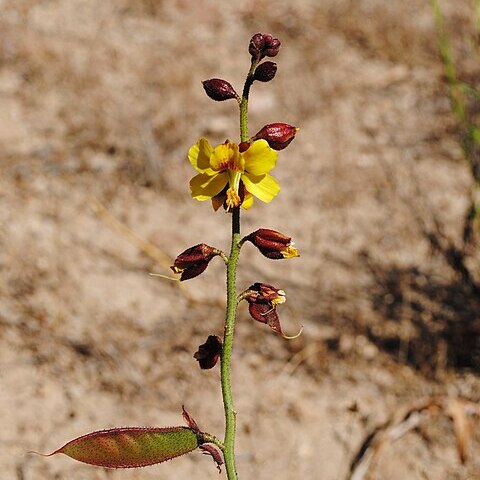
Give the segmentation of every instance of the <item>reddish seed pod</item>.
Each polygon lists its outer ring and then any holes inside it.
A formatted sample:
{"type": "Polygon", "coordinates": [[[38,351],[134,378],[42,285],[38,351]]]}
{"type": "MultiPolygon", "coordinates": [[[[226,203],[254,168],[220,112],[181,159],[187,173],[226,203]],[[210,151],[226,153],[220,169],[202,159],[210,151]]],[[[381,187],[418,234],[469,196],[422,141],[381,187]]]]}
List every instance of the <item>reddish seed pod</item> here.
{"type": "Polygon", "coordinates": [[[234,98],[238,98],[238,95],[230,83],[222,79],[214,78],[202,82],[205,91],[210,98],[216,101],[223,101],[234,98]]]}
{"type": "Polygon", "coordinates": [[[258,66],[255,71],[254,75],[254,79],[258,81],[264,82],[268,82],[272,80],[275,76],[277,71],[277,64],[270,61],[266,61],[258,66]]]}
{"type": "Polygon", "coordinates": [[[281,150],[287,147],[293,140],[296,134],[299,130],[298,128],[285,123],[272,123],[264,126],[253,138],[253,140],[265,139],[273,150],[281,150]]]}
{"type": "Polygon", "coordinates": [[[109,468],[129,468],[147,466],[166,461],[193,451],[201,444],[199,437],[192,429],[185,427],[150,428],[140,427],[124,427],[93,432],[70,441],[62,447],[49,455],[64,454],[78,461],[93,465],[109,468]]]}

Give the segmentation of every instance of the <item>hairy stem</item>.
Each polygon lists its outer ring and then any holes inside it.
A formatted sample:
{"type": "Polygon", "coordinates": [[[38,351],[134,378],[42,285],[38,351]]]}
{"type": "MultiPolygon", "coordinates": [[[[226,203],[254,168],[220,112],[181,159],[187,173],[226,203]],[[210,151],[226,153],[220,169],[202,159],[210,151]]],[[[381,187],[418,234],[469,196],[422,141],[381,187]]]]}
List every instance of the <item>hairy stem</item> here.
{"type": "MultiPolygon", "coordinates": [[[[236,281],[236,270],[241,246],[240,225],[240,206],[232,209],[232,232],[231,249],[227,264],[227,304],[223,346],[221,358],[221,380],[225,417],[224,460],[228,480],[237,480],[237,475],[235,463],[235,444],[236,414],[234,407],[231,386],[231,376],[230,369],[233,343],[237,304],[236,281]]],[[[253,77],[258,61],[253,61],[246,79],[240,104],[240,138],[242,143],[248,141],[248,100],[250,88],[253,82],[253,77]]]]}
{"type": "Polygon", "coordinates": [[[256,68],[258,64],[258,61],[252,60],[251,66],[246,79],[244,86],[241,100],[240,105],[240,136],[241,142],[245,142],[249,140],[248,129],[248,100],[250,88],[254,80],[253,76],[256,68]]]}
{"type": "Polygon", "coordinates": [[[237,476],[235,464],[235,456],[234,452],[236,421],[231,388],[231,382],[230,367],[233,344],[237,302],[236,297],[236,270],[240,249],[239,243],[240,237],[240,214],[239,207],[235,207],[232,213],[232,239],[231,250],[227,266],[227,306],[223,348],[221,362],[221,375],[222,391],[225,415],[224,459],[228,480],[236,480],[237,476]]]}

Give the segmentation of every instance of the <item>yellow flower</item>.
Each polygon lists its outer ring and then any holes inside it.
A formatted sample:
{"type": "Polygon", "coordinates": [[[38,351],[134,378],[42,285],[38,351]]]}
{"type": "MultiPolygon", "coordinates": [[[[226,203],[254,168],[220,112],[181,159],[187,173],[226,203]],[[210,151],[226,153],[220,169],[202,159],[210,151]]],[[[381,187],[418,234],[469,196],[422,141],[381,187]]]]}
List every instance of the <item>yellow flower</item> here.
{"type": "Polygon", "coordinates": [[[205,138],[201,138],[188,152],[189,162],[200,173],[190,180],[191,196],[200,201],[211,199],[214,209],[217,210],[222,204],[226,205],[227,210],[240,205],[247,210],[253,203],[253,195],[267,204],[278,194],[280,187],[277,181],[268,173],[275,165],[279,154],[269,147],[268,143],[264,139],[253,142],[246,151],[240,152],[239,145],[228,141],[213,148],[205,138]]]}

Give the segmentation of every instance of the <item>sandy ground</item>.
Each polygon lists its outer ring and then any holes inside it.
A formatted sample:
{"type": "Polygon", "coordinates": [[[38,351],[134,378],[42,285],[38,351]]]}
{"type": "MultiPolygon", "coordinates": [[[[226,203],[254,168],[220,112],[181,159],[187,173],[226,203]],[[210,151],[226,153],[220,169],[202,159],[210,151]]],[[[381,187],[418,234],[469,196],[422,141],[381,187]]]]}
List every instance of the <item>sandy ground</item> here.
{"type": "MultiPolygon", "coordinates": [[[[350,466],[367,435],[401,409],[431,395],[480,400],[480,304],[439,252],[433,251],[425,233],[437,225],[457,245],[472,182],[460,149],[443,82],[430,5],[424,0],[389,2],[378,0],[245,1],[239,7],[220,1],[4,0],[0,2],[0,422],[0,476],[1,480],[218,478],[211,460],[197,453],[157,466],[138,470],[111,471],[90,467],[63,457],[44,458],[25,454],[30,450],[50,452],[72,438],[92,430],[123,425],[180,425],[183,403],[204,429],[220,436],[224,425],[217,369],[201,372],[191,355],[209,334],[222,333],[224,284],[222,262],[213,262],[205,274],[183,286],[149,276],[149,272],[166,273],[170,260],[187,247],[202,242],[228,249],[229,217],[189,198],[188,181],[194,173],[186,158],[187,149],[202,135],[214,143],[239,136],[235,102],[214,103],[205,96],[200,80],[223,76],[239,89],[248,66],[247,41],[257,31],[274,33],[283,43],[277,76],[271,84],[254,86],[250,111],[251,134],[267,123],[282,121],[302,127],[297,139],[280,156],[275,173],[283,192],[269,205],[258,203],[241,219],[245,234],[263,225],[293,236],[302,256],[287,262],[269,262],[248,245],[242,253],[238,288],[263,280],[287,291],[288,303],[280,309],[284,329],[291,334],[304,324],[302,337],[289,343],[249,319],[245,308],[239,311],[233,371],[238,427],[238,467],[241,479],[348,479],[350,466]],[[159,249],[155,262],[114,222],[118,221],[159,249]]],[[[460,463],[450,418],[432,413],[416,428],[383,448],[366,479],[480,479],[480,446],[478,430],[474,430],[467,464],[460,463]]],[[[442,3],[451,33],[472,31],[471,2],[449,0],[442,3]]],[[[452,42],[462,73],[473,76],[476,65],[458,34],[452,42]]],[[[474,248],[467,259],[477,281],[480,261],[474,248]]]]}

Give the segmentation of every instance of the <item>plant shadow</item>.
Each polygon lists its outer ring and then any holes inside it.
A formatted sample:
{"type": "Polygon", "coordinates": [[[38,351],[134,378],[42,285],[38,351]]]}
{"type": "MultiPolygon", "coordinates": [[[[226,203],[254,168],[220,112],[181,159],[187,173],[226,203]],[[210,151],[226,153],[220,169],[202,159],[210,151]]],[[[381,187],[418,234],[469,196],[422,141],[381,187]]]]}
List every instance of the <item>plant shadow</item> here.
{"type": "Polygon", "coordinates": [[[363,259],[373,279],[373,287],[368,296],[374,311],[379,314],[378,320],[368,324],[366,328],[369,339],[381,349],[430,376],[435,376],[446,369],[467,370],[480,372],[480,297],[472,288],[461,279],[450,279],[422,270],[415,266],[404,267],[393,264],[384,265],[363,254],[363,259]]]}

